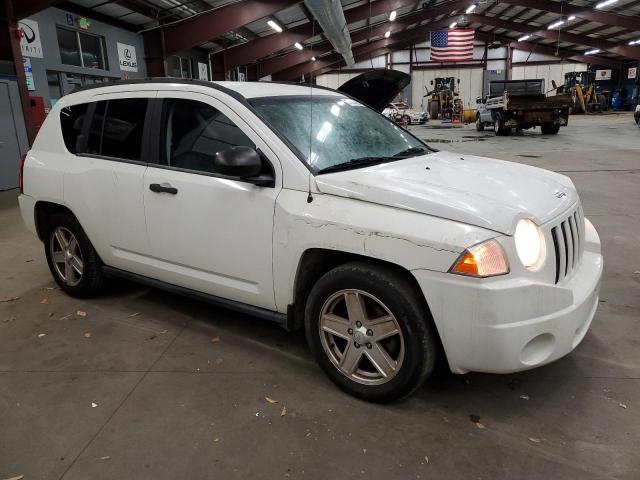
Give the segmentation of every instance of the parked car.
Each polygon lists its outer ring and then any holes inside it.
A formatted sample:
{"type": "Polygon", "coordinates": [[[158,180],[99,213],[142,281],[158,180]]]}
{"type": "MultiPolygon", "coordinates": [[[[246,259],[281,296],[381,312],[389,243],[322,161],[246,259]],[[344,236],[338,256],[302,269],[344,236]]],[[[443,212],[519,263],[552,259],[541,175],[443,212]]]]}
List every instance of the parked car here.
{"type": "Polygon", "coordinates": [[[520,164],[435,150],[351,96],[332,90],[299,85],[257,82],[199,82],[173,78],[125,82],[77,91],[60,99],[52,109],[21,166],[19,203],[25,224],[43,242],[47,263],[58,286],[70,295],[85,298],[99,294],[106,276],[124,277],[274,321],[289,329],[304,328],[311,350],[330,379],[351,395],[382,403],[412,394],[430,375],[439,354],[453,372],[515,372],[547,364],[571,352],[583,339],[595,314],[603,265],[598,234],[584,214],[575,186],[567,176],[520,164]]]}
{"type": "Polygon", "coordinates": [[[383,111],[383,115],[398,123],[401,123],[406,125],[417,124],[425,124],[429,119],[429,114],[426,112],[409,108],[409,107],[405,102],[390,103],[383,111]]]}

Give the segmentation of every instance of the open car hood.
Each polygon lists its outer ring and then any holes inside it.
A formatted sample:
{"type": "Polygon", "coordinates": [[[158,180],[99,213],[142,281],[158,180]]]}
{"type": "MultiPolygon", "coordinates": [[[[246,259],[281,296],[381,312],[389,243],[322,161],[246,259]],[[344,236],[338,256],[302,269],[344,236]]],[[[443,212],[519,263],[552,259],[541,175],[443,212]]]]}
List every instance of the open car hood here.
{"type": "Polygon", "coordinates": [[[337,90],[348,95],[373,108],[380,112],[392,101],[395,96],[409,84],[411,80],[411,76],[405,73],[396,70],[380,69],[375,69],[361,74],[344,83],[337,90]]]}

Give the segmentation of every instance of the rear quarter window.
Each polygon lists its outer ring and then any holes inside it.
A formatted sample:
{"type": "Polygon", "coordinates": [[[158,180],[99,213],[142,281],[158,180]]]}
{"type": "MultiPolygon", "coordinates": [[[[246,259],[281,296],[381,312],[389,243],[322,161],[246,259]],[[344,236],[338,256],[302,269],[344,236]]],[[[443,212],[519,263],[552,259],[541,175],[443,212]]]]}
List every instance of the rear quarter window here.
{"type": "Polygon", "coordinates": [[[65,145],[69,152],[75,154],[77,150],[77,143],[79,135],[81,134],[83,125],[89,104],[80,104],[68,106],[61,109],[60,114],[61,129],[65,145]]]}

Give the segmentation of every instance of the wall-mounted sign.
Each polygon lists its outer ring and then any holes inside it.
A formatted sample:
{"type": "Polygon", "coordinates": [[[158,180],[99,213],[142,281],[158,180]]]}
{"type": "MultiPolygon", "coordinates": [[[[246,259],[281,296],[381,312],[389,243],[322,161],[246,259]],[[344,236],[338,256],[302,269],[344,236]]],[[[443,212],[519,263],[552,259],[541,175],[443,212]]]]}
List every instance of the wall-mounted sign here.
{"type": "Polygon", "coordinates": [[[72,26],[74,26],[74,18],[72,14],[68,13],[66,15],[66,21],[67,25],[72,26]]]}
{"type": "Polygon", "coordinates": [[[43,58],[41,39],[40,36],[37,22],[32,20],[25,19],[18,22],[18,26],[22,30],[23,34],[20,40],[20,45],[22,56],[39,58],[43,58]]]}
{"type": "Polygon", "coordinates": [[[208,71],[207,64],[199,62],[198,63],[198,73],[199,77],[197,77],[201,80],[208,80],[208,71]]]}
{"type": "Polygon", "coordinates": [[[603,70],[596,70],[596,81],[612,80],[611,79],[612,73],[612,69],[605,69],[603,70]]]}
{"type": "Polygon", "coordinates": [[[31,63],[31,59],[29,58],[23,57],[23,64],[26,80],[27,89],[30,91],[35,91],[35,86],[33,78],[33,73],[31,63]]]}
{"type": "Polygon", "coordinates": [[[121,71],[129,71],[138,72],[138,68],[135,47],[117,42],[118,57],[119,61],[119,66],[121,71]]]}
{"type": "Polygon", "coordinates": [[[635,79],[637,74],[637,67],[632,67],[628,69],[628,79],[635,79]]]}

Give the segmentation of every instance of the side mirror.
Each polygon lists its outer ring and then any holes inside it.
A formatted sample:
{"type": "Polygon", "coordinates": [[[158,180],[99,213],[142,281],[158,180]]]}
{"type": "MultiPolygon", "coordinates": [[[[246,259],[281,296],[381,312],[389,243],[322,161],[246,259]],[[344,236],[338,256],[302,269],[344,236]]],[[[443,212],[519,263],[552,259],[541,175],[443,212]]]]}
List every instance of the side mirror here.
{"type": "Polygon", "coordinates": [[[555,89],[557,89],[557,85],[554,79],[553,81],[552,79],[551,84],[552,82],[552,87],[555,89]]]}
{"type": "Polygon", "coordinates": [[[232,177],[236,177],[253,184],[261,186],[274,186],[274,175],[261,173],[263,162],[259,153],[252,148],[244,146],[233,146],[221,151],[217,153],[214,159],[213,166],[213,172],[232,177]]]}

